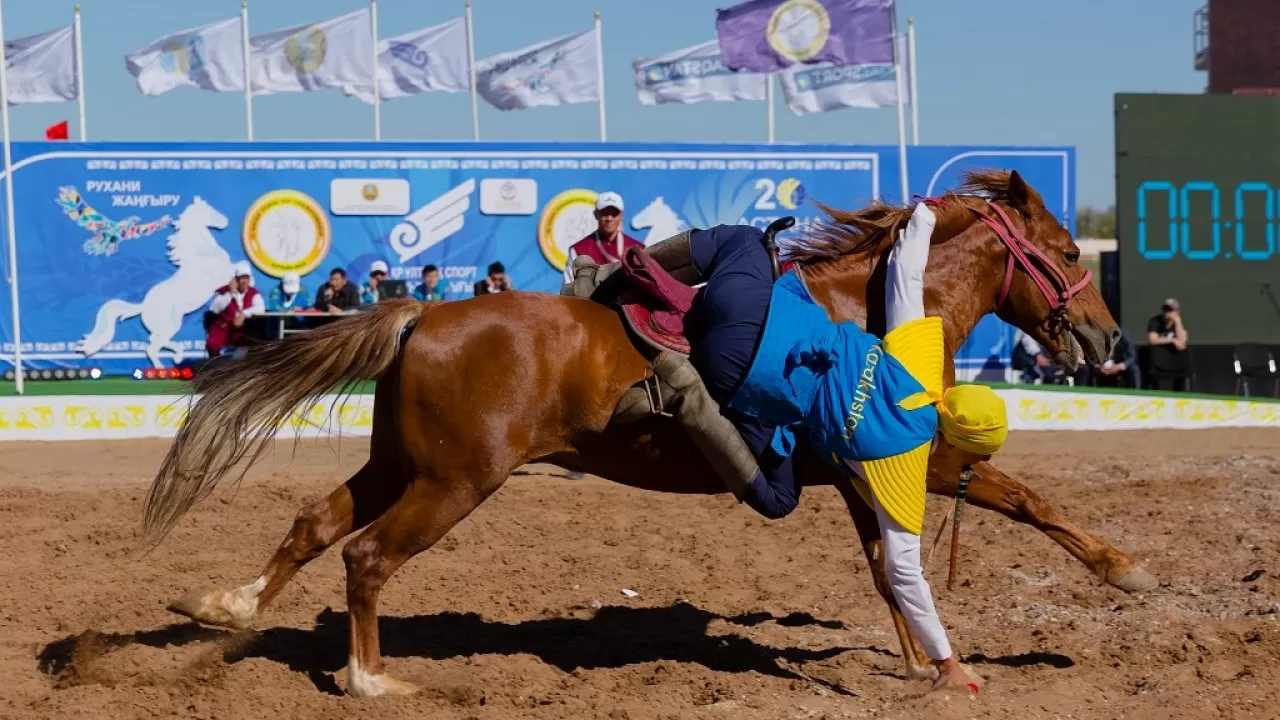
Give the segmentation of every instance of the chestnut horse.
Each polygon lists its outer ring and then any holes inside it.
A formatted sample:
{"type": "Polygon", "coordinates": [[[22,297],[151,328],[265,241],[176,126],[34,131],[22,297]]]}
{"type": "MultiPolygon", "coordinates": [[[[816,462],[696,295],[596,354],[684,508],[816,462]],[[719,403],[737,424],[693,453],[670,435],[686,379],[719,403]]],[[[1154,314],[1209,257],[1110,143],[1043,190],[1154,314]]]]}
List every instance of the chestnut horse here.
{"type": "MultiPolygon", "coordinates": [[[[368,312],[249,350],[243,357],[212,364],[194,383],[197,399],[147,493],[143,543],[152,547],[232,469],[258,461],[278,429],[298,406],[376,377],[370,457],[365,465],[327,497],[301,509],[287,536],[255,582],[237,588],[192,592],[169,608],[204,623],[245,629],[303,565],[349,534],[360,531],[343,549],[350,620],[348,691],[358,696],[411,692],[414,688],[385,674],[380,653],[376,604],[380,588],[403,563],[430,547],[499,488],[518,466],[543,461],[640,488],[673,493],[720,494],[727,489],[679,426],[660,414],[625,424],[610,421],[621,395],[645,378],[649,367],[614,310],[586,299],[517,291],[444,304],[401,299],[384,301],[368,312]]],[[[1079,349],[1093,362],[1107,356],[1119,330],[1081,267],[1074,241],[1017,173],[971,173],[962,191],[935,202],[938,219],[926,279],[926,310],[943,318],[949,357],[986,313],[993,312],[1031,335],[1061,361],[1073,365],[1079,349]]],[[[792,253],[807,287],[836,320],[854,320],[882,335],[885,252],[911,210],[878,204],[856,213],[828,210],[833,222],[792,253]]],[[[1107,582],[1126,590],[1150,588],[1155,580],[1124,554],[1068,521],[1030,490],[985,462],[975,467],[968,501],[1042,529],[1107,582]]],[[[807,451],[799,458],[806,485],[834,485],[846,500],[881,595],[889,605],[911,678],[928,677],[932,668],[905,624],[886,584],[877,521],[850,483],[807,451]]],[[[929,492],[954,495],[961,467],[940,449],[930,460],[929,492]]]]}

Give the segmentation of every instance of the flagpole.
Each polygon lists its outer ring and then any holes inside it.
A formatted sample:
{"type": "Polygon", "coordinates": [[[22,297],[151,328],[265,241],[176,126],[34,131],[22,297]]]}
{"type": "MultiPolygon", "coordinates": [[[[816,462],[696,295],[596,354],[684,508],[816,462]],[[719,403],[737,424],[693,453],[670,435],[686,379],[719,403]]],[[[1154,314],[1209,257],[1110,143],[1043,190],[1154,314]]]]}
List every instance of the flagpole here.
{"type": "Polygon", "coordinates": [[[242,3],[241,14],[242,32],[243,69],[245,97],[246,137],[247,141],[253,141],[253,123],[250,61],[251,57],[247,4],[247,0],[242,3]]]}
{"type": "Polygon", "coordinates": [[[774,89],[774,73],[768,73],[765,75],[766,85],[765,101],[767,106],[767,144],[774,144],[775,138],[774,89]]]}
{"type": "Polygon", "coordinates": [[[597,73],[598,95],[600,142],[606,142],[607,138],[606,127],[606,117],[603,50],[601,14],[598,9],[595,13],[595,21],[597,52],[597,73]]]}
{"type": "Polygon", "coordinates": [[[472,0],[466,0],[466,18],[467,40],[469,63],[469,78],[470,86],[473,141],[480,141],[478,117],[477,90],[477,80],[475,64],[475,55],[472,16],[472,0]]]}
{"type": "Polygon", "coordinates": [[[74,9],[75,56],[77,80],[77,94],[79,110],[79,125],[80,141],[85,142],[87,137],[86,120],[86,108],[84,92],[84,73],[83,54],[81,36],[81,27],[80,4],[75,4],[74,9]]]}
{"type": "Polygon", "coordinates": [[[377,17],[377,0],[370,0],[370,15],[372,42],[373,101],[374,121],[374,140],[379,142],[381,137],[380,106],[380,99],[378,77],[378,40],[377,17]]]}
{"type": "MultiPolygon", "coordinates": [[[[14,351],[15,391],[20,395],[24,393],[24,385],[21,356],[20,316],[18,306],[18,282],[14,214],[13,174],[12,170],[10,128],[8,102],[7,62],[0,61],[0,113],[3,119],[3,154],[5,174],[5,222],[8,245],[9,275],[13,327],[14,351]]],[[[3,38],[3,19],[2,0],[0,0],[0,38],[3,38]]]]}
{"type": "Polygon", "coordinates": [[[909,17],[907,38],[910,93],[910,101],[912,117],[912,145],[919,145],[919,111],[917,85],[917,79],[918,69],[916,57],[916,38],[914,21],[913,17],[909,17]]]}
{"type": "Polygon", "coordinates": [[[896,19],[896,7],[893,11],[891,35],[894,56],[895,78],[896,84],[899,163],[901,196],[900,203],[904,205],[908,204],[910,200],[905,123],[905,101],[906,89],[902,69],[902,60],[900,56],[897,38],[896,19]]]}

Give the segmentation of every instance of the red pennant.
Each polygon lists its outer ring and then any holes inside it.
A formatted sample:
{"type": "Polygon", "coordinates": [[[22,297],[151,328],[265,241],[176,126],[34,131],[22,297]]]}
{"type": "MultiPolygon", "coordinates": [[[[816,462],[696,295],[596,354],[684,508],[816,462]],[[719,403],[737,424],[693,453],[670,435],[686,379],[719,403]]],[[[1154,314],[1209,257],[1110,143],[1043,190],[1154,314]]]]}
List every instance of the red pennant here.
{"type": "Polygon", "coordinates": [[[51,141],[56,140],[68,140],[68,121],[65,120],[46,128],[45,133],[46,139],[51,141]]]}

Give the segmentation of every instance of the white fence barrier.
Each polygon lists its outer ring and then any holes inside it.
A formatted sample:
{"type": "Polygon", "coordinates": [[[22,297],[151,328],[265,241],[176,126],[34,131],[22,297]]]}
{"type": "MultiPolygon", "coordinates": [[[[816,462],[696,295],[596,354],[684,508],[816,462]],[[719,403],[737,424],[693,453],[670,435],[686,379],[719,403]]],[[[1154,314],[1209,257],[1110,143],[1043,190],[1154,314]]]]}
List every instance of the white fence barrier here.
{"type": "MultiPolygon", "coordinates": [[[[1238,399],[1172,395],[1120,394],[1004,388],[996,390],[1007,402],[1012,430],[1202,429],[1216,427],[1280,427],[1280,403],[1238,399]]],[[[188,400],[175,396],[32,396],[0,398],[0,441],[29,440],[33,441],[156,438],[173,437],[185,416],[188,400]]],[[[373,395],[352,395],[334,406],[337,397],[329,396],[295,413],[281,430],[279,437],[289,438],[298,433],[305,437],[336,435],[368,437],[372,428],[373,395]]]]}

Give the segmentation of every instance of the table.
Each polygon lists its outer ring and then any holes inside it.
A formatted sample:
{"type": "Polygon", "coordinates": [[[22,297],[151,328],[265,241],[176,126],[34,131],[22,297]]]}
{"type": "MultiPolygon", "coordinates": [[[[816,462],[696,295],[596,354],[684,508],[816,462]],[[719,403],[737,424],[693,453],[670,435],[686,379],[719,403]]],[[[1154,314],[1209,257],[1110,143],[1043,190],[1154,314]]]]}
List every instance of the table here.
{"type": "Polygon", "coordinates": [[[287,312],[270,311],[259,313],[254,317],[273,318],[277,318],[279,323],[280,337],[282,338],[289,334],[294,334],[306,332],[308,328],[298,328],[288,329],[286,320],[290,318],[311,318],[340,317],[348,313],[337,314],[326,312],[309,311],[297,312],[287,312]]]}

